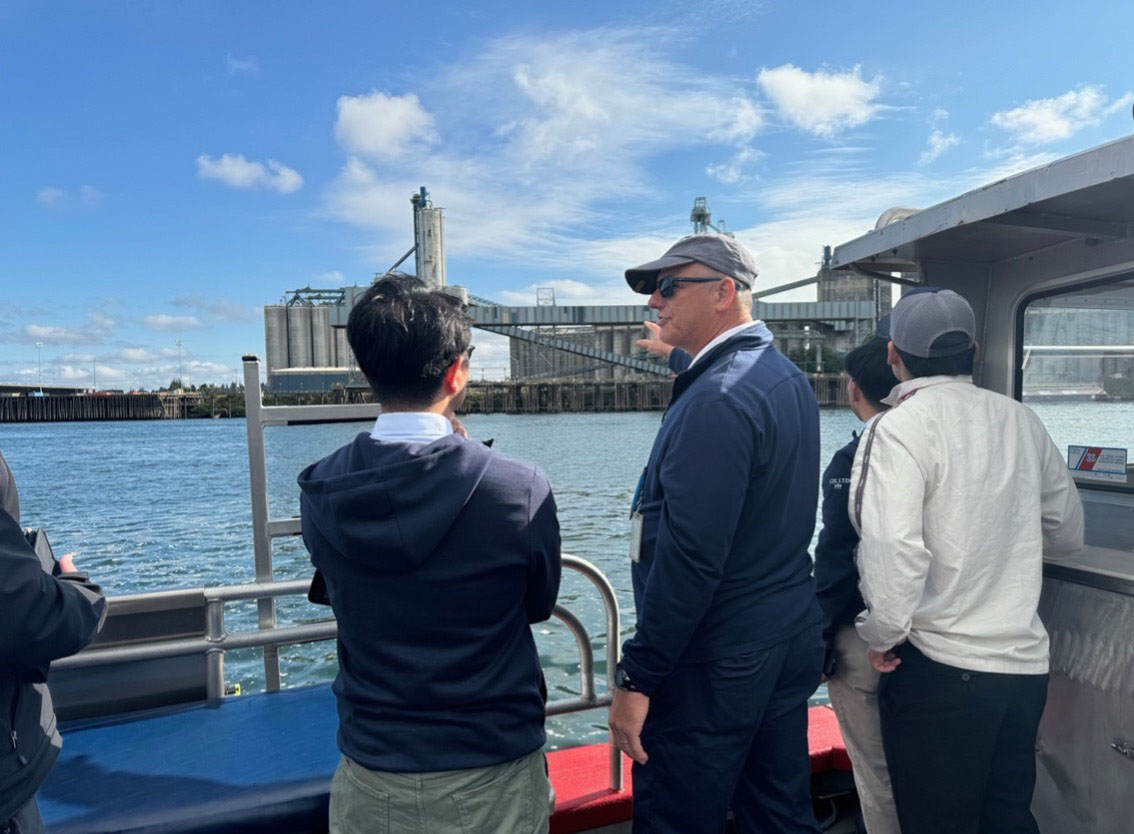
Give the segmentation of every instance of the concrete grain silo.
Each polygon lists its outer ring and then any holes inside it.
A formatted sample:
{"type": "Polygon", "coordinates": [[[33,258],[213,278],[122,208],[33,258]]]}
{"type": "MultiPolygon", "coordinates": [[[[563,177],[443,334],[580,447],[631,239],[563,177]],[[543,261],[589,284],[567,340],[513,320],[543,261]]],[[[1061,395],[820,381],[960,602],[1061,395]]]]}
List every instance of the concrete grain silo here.
{"type": "Polygon", "coordinates": [[[324,306],[310,308],[311,320],[312,350],[312,363],[314,367],[326,368],[333,365],[333,350],[331,328],[329,322],[329,307],[324,306]]]}
{"type": "Polygon", "coordinates": [[[264,306],[267,373],[289,368],[288,333],[287,308],[278,305],[264,306]]]}
{"type": "Polygon", "coordinates": [[[289,352],[289,368],[301,368],[312,367],[313,360],[311,327],[312,313],[312,307],[300,304],[296,304],[287,307],[287,328],[289,352]]]}

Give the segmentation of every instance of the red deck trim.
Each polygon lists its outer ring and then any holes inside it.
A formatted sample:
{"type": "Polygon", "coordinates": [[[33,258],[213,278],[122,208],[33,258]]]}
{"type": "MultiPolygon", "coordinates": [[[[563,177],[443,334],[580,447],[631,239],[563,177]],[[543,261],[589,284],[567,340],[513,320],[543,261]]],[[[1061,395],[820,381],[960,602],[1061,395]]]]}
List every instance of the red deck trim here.
{"type": "MultiPolygon", "coordinates": [[[[556,812],[551,821],[549,834],[573,834],[630,820],[632,816],[632,794],[631,761],[622,756],[624,791],[616,794],[609,791],[609,748],[607,744],[594,744],[587,746],[552,752],[548,757],[551,780],[556,792],[556,812]]],[[[837,770],[850,772],[851,766],[834,712],[830,707],[814,707],[809,710],[809,746],[813,773],[837,770]]]]}

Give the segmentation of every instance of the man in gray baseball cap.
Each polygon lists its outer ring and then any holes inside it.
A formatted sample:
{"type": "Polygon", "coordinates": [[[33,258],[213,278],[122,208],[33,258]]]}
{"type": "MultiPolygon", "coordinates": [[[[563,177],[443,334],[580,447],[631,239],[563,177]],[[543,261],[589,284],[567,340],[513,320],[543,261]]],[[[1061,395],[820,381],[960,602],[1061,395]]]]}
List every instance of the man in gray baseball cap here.
{"type": "Polygon", "coordinates": [[[1030,810],[1035,780],[1035,740],[1047,693],[1049,639],[1037,613],[1044,557],[1068,556],[1082,546],[1083,518],[1078,495],[1060,452],[1035,414],[1020,402],[973,385],[976,328],[974,312],[964,297],[949,290],[929,288],[902,296],[892,312],[888,360],[900,382],[884,402],[895,406],[874,421],[857,449],[849,486],[851,520],[861,536],[856,554],[865,609],[855,624],[881,677],[879,707],[883,743],[901,830],[921,834],[967,831],[1037,832],[1030,810]],[[925,751],[932,749],[933,766],[926,766],[925,751]]]}
{"type": "Polygon", "coordinates": [[[731,806],[741,831],[818,834],[810,799],[810,769],[807,742],[807,700],[818,685],[823,653],[809,547],[816,517],[819,467],[818,410],[808,378],[772,346],[772,333],[751,315],[751,289],[757,273],[751,255],[734,239],[716,235],[695,235],[677,242],[661,258],[626,271],[627,281],[659,314],[645,347],[668,356],[677,375],[672,398],[631,506],[631,568],[637,615],[636,634],[625,644],[609,721],[614,742],[634,760],[635,832],[694,834],[722,831],[731,806]]]}

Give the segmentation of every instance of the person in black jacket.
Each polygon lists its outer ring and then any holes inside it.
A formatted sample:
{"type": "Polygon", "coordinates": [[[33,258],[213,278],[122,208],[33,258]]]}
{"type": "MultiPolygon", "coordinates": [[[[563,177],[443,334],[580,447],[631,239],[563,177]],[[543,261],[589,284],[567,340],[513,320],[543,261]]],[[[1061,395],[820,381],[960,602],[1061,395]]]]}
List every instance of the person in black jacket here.
{"type": "Polygon", "coordinates": [[[530,625],[551,617],[560,581],[560,538],[555,504],[547,480],[534,466],[506,457],[466,437],[453,415],[463,400],[471,351],[468,317],[455,297],[405,276],[378,280],[357,302],[348,320],[348,341],[383,410],[373,429],[300,474],[302,534],[326,596],[338,620],[339,673],[334,683],[340,720],[338,743],[343,755],[331,787],[330,832],[388,830],[409,834],[474,833],[542,834],[548,828],[549,790],[542,750],[545,741],[543,677],[530,625]]]}
{"type": "MultiPolygon", "coordinates": [[[[860,539],[848,516],[848,488],[852,466],[861,435],[857,434],[835,454],[822,476],[822,526],[815,554],[815,575],[819,602],[823,612],[823,637],[827,646],[827,687],[852,763],[864,820],[869,834],[900,834],[881,736],[878,702],[879,674],[867,659],[867,644],[856,634],[854,619],[866,607],[858,587],[859,579],[854,553],[860,539]]],[[[848,353],[845,360],[851,411],[868,425],[890,407],[882,402],[897,382],[887,361],[887,339],[877,335],[848,353]]]]}
{"type": "Polygon", "coordinates": [[[106,615],[106,602],[100,588],[76,570],[69,554],[55,563],[49,574],[18,523],[19,502],[8,466],[0,454],[0,731],[0,834],[41,834],[44,829],[34,797],[58,756],[61,743],[45,679],[51,661],[79,652],[96,634],[106,615]]]}

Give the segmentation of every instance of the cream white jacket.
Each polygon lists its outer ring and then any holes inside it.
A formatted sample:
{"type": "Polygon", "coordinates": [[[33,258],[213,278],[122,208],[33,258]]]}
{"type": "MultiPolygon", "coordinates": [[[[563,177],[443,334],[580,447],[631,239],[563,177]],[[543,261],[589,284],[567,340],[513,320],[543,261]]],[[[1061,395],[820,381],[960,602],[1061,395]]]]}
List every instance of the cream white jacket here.
{"type": "Polygon", "coordinates": [[[1012,399],[974,386],[969,376],[934,376],[900,383],[887,399],[896,406],[875,421],[873,442],[868,432],[859,444],[851,474],[849,512],[861,539],[857,552],[861,589],[867,608],[855,622],[860,635],[876,651],[885,651],[907,640],[933,660],[968,670],[1039,675],[1048,671],[1048,637],[1037,613],[1044,557],[1064,557],[1082,548],[1083,518],[1079,497],[1062,455],[1033,411],[1012,399]]]}

